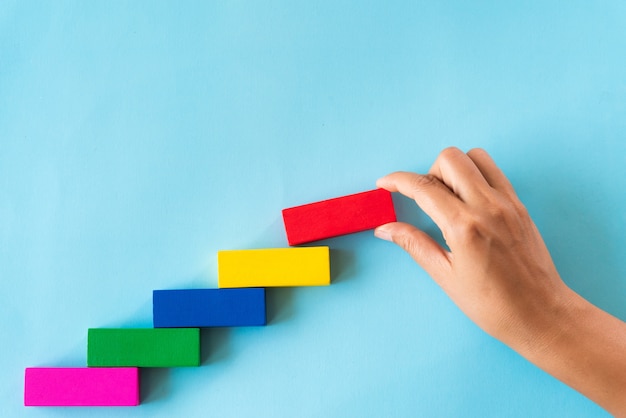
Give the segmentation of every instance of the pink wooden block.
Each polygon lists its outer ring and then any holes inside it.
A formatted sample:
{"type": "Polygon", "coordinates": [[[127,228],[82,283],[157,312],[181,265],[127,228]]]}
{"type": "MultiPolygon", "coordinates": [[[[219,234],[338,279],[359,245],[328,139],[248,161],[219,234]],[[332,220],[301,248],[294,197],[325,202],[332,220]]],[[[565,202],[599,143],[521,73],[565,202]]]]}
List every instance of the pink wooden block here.
{"type": "Polygon", "coordinates": [[[25,406],[135,406],[139,404],[139,368],[26,368],[25,373],[25,381],[24,402],[25,406]]]}

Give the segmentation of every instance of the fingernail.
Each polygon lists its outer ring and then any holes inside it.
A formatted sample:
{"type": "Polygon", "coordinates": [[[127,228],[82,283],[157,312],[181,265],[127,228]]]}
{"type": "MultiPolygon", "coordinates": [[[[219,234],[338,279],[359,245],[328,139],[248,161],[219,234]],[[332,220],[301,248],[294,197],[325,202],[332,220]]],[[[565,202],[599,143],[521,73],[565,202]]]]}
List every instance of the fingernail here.
{"type": "Polygon", "coordinates": [[[380,226],[374,230],[374,235],[378,238],[388,241],[392,241],[391,235],[388,229],[384,226],[380,226]]]}

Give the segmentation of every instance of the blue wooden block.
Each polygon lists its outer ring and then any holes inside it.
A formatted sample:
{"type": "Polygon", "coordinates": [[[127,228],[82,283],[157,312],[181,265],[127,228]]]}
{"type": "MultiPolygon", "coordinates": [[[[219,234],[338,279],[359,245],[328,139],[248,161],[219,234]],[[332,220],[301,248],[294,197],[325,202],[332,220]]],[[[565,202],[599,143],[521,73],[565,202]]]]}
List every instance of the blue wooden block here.
{"type": "Polygon", "coordinates": [[[155,328],[194,327],[258,326],[266,324],[265,288],[230,288],[223,289],[153,290],[153,323],[155,328]]]}

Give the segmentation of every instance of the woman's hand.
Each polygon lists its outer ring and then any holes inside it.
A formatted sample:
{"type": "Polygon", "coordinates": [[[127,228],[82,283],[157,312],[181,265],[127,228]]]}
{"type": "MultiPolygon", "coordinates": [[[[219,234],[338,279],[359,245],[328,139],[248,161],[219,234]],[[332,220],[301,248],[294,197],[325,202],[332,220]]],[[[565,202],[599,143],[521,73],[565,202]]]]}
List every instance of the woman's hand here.
{"type": "Polygon", "coordinates": [[[477,149],[465,153],[456,148],[448,148],[440,154],[428,174],[397,172],[379,179],[376,186],[410,197],[431,217],[441,230],[449,250],[442,247],[424,232],[406,223],[396,222],[377,227],[376,236],[396,243],[410,254],[432,277],[464,313],[486,332],[510,346],[535,364],[577,389],[615,414],[626,414],[626,324],[593,306],[570,289],[561,279],[540,234],[508,180],[485,151],[477,149]]]}

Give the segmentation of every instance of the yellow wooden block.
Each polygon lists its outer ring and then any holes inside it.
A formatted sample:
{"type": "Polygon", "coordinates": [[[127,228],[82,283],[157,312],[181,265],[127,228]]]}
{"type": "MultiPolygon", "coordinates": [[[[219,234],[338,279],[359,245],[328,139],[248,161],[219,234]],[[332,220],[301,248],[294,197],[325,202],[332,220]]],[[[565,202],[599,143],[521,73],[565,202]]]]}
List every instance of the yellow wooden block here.
{"type": "Polygon", "coordinates": [[[280,287],[303,286],[317,286],[330,284],[330,264],[329,247],[322,246],[318,247],[305,247],[289,248],[218,251],[218,288],[247,287],[280,287]]]}

